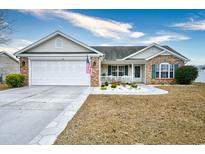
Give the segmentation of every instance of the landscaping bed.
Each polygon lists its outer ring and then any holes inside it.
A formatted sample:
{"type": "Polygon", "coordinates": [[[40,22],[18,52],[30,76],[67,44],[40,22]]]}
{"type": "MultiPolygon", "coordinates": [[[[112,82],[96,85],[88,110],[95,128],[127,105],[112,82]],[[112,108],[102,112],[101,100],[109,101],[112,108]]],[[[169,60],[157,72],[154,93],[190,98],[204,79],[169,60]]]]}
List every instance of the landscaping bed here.
{"type": "Polygon", "coordinates": [[[113,95],[111,94],[124,95],[154,95],[165,94],[169,93],[165,90],[164,90],[157,88],[153,87],[155,86],[150,86],[142,84],[130,83],[123,83],[115,82],[110,84],[108,83],[102,84],[102,86],[100,87],[96,87],[91,90],[91,94],[106,94],[113,95]]]}
{"type": "Polygon", "coordinates": [[[84,104],[75,116],[68,124],[66,128],[58,138],[54,144],[205,144],[205,87],[204,83],[199,85],[189,86],[165,86],[159,87],[169,91],[167,95],[142,96],[126,95],[90,95],[84,104]]]}
{"type": "Polygon", "coordinates": [[[0,82],[0,91],[3,90],[11,88],[7,85],[5,84],[1,84],[0,82]]]}

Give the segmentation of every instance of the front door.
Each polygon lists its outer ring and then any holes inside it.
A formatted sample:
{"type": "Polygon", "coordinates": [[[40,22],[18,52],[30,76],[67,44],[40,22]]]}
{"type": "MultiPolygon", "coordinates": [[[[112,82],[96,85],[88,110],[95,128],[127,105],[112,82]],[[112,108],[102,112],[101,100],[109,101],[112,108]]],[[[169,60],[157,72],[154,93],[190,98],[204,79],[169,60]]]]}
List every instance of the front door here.
{"type": "Polygon", "coordinates": [[[136,82],[141,82],[141,66],[135,66],[134,69],[135,67],[134,72],[134,77],[136,82]]]}

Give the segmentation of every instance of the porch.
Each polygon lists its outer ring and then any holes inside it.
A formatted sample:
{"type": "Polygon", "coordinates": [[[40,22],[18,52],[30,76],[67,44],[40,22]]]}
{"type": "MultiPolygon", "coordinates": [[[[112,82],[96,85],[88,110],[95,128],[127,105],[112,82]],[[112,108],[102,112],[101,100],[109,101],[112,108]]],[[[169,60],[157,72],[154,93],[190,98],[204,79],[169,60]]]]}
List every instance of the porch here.
{"type": "Polygon", "coordinates": [[[112,63],[108,64],[102,64],[101,67],[101,83],[110,82],[108,83],[115,82],[131,83],[134,82],[141,83],[145,83],[145,64],[133,64],[135,63],[127,64],[115,64],[112,63]]]}

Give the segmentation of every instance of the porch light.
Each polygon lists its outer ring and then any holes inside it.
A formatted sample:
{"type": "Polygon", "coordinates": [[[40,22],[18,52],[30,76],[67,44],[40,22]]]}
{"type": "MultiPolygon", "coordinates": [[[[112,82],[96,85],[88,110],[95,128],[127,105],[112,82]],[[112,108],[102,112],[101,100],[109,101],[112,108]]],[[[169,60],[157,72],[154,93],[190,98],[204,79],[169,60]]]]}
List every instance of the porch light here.
{"type": "Polygon", "coordinates": [[[96,66],[96,62],[94,61],[92,65],[95,66],[96,66]]]}
{"type": "Polygon", "coordinates": [[[25,65],[25,61],[21,61],[23,62],[21,64],[23,68],[25,65]]]}

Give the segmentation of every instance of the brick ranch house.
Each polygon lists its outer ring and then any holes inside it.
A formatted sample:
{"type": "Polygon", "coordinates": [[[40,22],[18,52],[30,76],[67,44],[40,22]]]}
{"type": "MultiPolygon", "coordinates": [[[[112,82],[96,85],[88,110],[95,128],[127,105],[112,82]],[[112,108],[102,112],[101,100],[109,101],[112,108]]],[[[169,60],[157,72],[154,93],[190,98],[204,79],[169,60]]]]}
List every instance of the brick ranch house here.
{"type": "Polygon", "coordinates": [[[21,73],[27,76],[26,85],[75,85],[100,86],[104,81],[112,82],[116,81],[123,82],[136,82],[148,84],[173,83],[175,75],[175,70],[179,67],[184,65],[190,60],[168,46],[162,46],[155,43],[148,46],[89,46],[59,31],[57,31],[15,53],[16,57],[20,57],[20,69],[21,73]],[[86,58],[89,57],[92,68],[91,74],[86,73],[86,58]]]}

